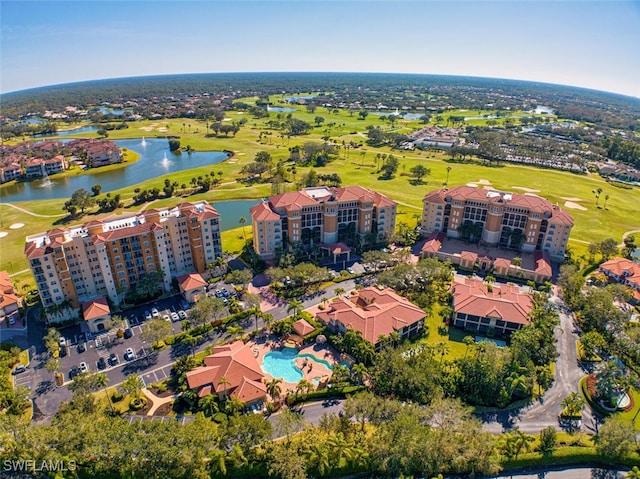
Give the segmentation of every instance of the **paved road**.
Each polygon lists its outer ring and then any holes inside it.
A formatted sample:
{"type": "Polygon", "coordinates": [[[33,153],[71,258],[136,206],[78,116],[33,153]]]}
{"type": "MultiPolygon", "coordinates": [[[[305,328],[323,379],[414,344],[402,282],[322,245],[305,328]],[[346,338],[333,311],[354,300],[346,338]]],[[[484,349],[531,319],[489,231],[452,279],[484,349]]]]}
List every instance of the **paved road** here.
{"type": "MultiPolygon", "coordinates": [[[[568,309],[565,303],[557,296],[552,296],[550,300],[557,308],[560,318],[560,325],[555,329],[556,347],[559,354],[556,363],[554,383],[541,399],[526,407],[518,410],[493,414],[485,413],[478,416],[483,420],[485,429],[497,433],[517,427],[528,433],[536,433],[550,425],[554,426],[560,430],[558,417],[563,408],[561,402],[572,392],[578,392],[579,386],[579,381],[586,373],[579,365],[577,359],[576,342],[579,338],[573,315],[568,309]]],[[[595,419],[587,406],[583,412],[582,430],[586,432],[595,432],[595,419]]]]}

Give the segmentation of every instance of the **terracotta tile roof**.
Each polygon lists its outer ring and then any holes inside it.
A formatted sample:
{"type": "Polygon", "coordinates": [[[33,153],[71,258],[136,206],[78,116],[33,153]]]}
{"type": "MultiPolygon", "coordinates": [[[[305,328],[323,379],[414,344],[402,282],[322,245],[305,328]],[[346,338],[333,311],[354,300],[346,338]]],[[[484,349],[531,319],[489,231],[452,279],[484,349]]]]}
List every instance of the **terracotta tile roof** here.
{"type": "Polygon", "coordinates": [[[361,290],[349,299],[339,298],[330,303],[328,310],[317,314],[318,318],[328,324],[331,318],[341,323],[347,328],[351,328],[362,333],[363,338],[375,345],[380,335],[388,335],[392,332],[413,324],[425,318],[426,314],[423,310],[397,294],[389,288],[382,290],[370,287],[361,290]]]}
{"type": "Polygon", "coordinates": [[[83,316],[85,321],[105,316],[110,314],[110,309],[106,297],[102,297],[100,298],[82,303],[83,316]]]}
{"type": "Polygon", "coordinates": [[[340,254],[344,253],[351,252],[351,249],[345,244],[341,242],[338,243],[326,244],[319,243],[319,247],[322,249],[330,251],[333,254],[340,254]]]}
{"type": "Polygon", "coordinates": [[[529,315],[532,309],[532,301],[529,295],[521,292],[515,285],[492,285],[490,290],[481,280],[466,278],[464,281],[456,280],[452,286],[454,299],[453,306],[456,313],[478,316],[482,318],[498,318],[504,321],[524,325],[529,324],[529,315]]]}
{"type": "Polygon", "coordinates": [[[230,344],[213,348],[213,354],[204,358],[205,366],[201,366],[186,374],[189,387],[194,389],[210,383],[216,394],[226,390],[232,392],[241,385],[245,378],[260,382],[264,376],[260,367],[249,346],[240,341],[230,344]],[[222,377],[226,378],[227,384],[219,383],[222,377]]]}
{"type": "Polygon", "coordinates": [[[624,280],[634,285],[636,289],[640,289],[640,264],[634,262],[625,258],[616,257],[601,264],[599,269],[609,275],[614,275],[620,278],[624,278],[624,280]]]}
{"type": "Polygon", "coordinates": [[[5,271],[0,271],[0,309],[6,308],[7,306],[16,305],[19,307],[22,305],[22,300],[17,294],[8,273],[5,271]]]}
{"type": "Polygon", "coordinates": [[[207,285],[207,283],[200,274],[196,273],[182,275],[176,278],[178,282],[180,288],[185,291],[189,291],[195,289],[201,288],[207,285]]]}
{"type": "Polygon", "coordinates": [[[541,252],[537,251],[534,253],[535,269],[535,273],[546,276],[551,277],[552,275],[552,269],[550,256],[548,252],[541,252]]]}
{"type": "Polygon", "coordinates": [[[442,247],[442,243],[446,237],[445,233],[441,232],[434,232],[430,234],[422,248],[421,251],[429,253],[437,253],[440,249],[442,247]]]}
{"type": "Polygon", "coordinates": [[[269,200],[275,209],[283,208],[286,210],[291,210],[300,209],[305,206],[313,206],[319,204],[316,200],[312,198],[304,191],[298,191],[296,192],[288,192],[269,197],[269,200]]]}
{"type": "Polygon", "coordinates": [[[293,324],[293,328],[296,333],[301,336],[304,336],[316,330],[314,329],[317,329],[310,324],[304,319],[300,319],[293,324]]]}
{"type": "Polygon", "coordinates": [[[256,205],[250,208],[250,214],[253,219],[257,221],[276,221],[280,220],[280,216],[276,213],[272,211],[270,207],[268,202],[263,201],[256,205]]]}
{"type": "Polygon", "coordinates": [[[258,399],[265,398],[267,394],[267,389],[265,384],[260,381],[256,381],[243,377],[243,378],[240,384],[231,394],[231,396],[235,397],[243,403],[254,401],[258,399]]]}
{"type": "Polygon", "coordinates": [[[521,207],[533,212],[543,213],[547,212],[550,216],[549,220],[562,224],[573,225],[573,219],[571,215],[544,198],[531,194],[507,193],[489,189],[462,185],[449,188],[444,188],[427,193],[423,199],[430,203],[445,204],[447,198],[463,201],[471,200],[489,204],[501,204],[521,207]]]}
{"type": "Polygon", "coordinates": [[[496,258],[494,261],[494,267],[497,268],[510,268],[512,262],[508,259],[500,257],[501,258],[496,258]]]}
{"type": "Polygon", "coordinates": [[[474,262],[478,259],[478,254],[473,252],[467,251],[462,251],[460,254],[461,259],[462,259],[474,262]]]}

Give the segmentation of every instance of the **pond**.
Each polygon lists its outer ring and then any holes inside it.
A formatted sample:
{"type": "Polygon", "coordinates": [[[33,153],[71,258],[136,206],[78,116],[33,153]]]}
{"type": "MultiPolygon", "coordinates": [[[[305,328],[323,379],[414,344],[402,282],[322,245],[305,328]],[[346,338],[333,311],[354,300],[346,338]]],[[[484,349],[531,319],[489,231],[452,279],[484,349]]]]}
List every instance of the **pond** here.
{"type": "MultiPolygon", "coordinates": [[[[80,127],[68,130],[62,130],[56,132],[56,136],[69,136],[81,134],[86,133],[97,132],[98,128],[94,126],[87,126],[83,127],[80,127]]],[[[47,136],[52,136],[50,135],[44,135],[47,136]]]]}
{"type": "Polygon", "coordinates": [[[268,106],[267,109],[270,112],[292,112],[296,111],[296,108],[284,107],[280,107],[268,106]]]}
{"type": "Polygon", "coordinates": [[[246,200],[214,201],[209,201],[220,214],[220,230],[224,231],[241,227],[239,220],[243,216],[247,221],[246,227],[248,233],[251,228],[251,221],[249,211],[249,209],[261,201],[256,199],[248,199],[246,200]]]}
{"type": "Polygon", "coordinates": [[[401,112],[396,114],[395,112],[372,112],[372,114],[382,116],[395,116],[399,118],[410,120],[420,120],[426,113],[407,113],[401,112]]]}
{"type": "MultiPolygon", "coordinates": [[[[129,140],[116,140],[115,143],[121,148],[126,148],[140,154],[140,159],[131,165],[109,171],[100,172],[100,168],[78,176],[60,178],[55,176],[50,177],[48,182],[37,180],[29,182],[22,182],[4,186],[0,191],[3,202],[38,200],[58,198],[68,198],[76,190],[80,188],[90,190],[93,185],[100,184],[104,193],[140,183],[166,174],[219,163],[227,158],[227,154],[222,152],[198,152],[177,154],[169,152],[167,139],[131,139],[129,140]]],[[[160,181],[157,186],[162,187],[160,181]]]]}

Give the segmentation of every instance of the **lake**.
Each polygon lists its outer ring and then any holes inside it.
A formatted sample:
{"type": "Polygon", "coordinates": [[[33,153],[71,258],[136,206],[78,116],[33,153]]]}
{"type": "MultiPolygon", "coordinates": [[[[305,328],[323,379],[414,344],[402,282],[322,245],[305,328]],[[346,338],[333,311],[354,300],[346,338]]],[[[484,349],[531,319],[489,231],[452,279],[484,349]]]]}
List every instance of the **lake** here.
{"type": "Polygon", "coordinates": [[[396,115],[394,110],[394,112],[373,112],[371,113],[375,115],[386,116],[395,116],[398,118],[410,120],[419,120],[426,114],[424,113],[407,113],[401,112],[396,115]]]}
{"type": "Polygon", "coordinates": [[[296,111],[296,108],[282,107],[280,107],[268,106],[268,111],[271,112],[292,112],[296,111]]]}
{"type": "MultiPolygon", "coordinates": [[[[100,172],[100,168],[82,175],[63,178],[51,176],[51,186],[45,186],[41,180],[11,184],[2,188],[0,194],[3,202],[38,200],[58,198],[69,198],[76,189],[83,188],[90,191],[92,186],[98,184],[102,185],[102,192],[105,193],[171,173],[219,163],[227,158],[227,154],[222,152],[199,152],[175,154],[168,151],[168,139],[146,139],[144,146],[141,139],[117,140],[114,142],[121,148],[126,148],[140,154],[140,159],[136,162],[125,167],[109,171],[100,172]]],[[[162,182],[158,181],[157,187],[162,188],[162,182]]]]}
{"type": "Polygon", "coordinates": [[[236,200],[213,202],[215,201],[210,202],[220,215],[220,228],[222,232],[231,229],[242,227],[239,222],[239,218],[244,217],[247,221],[245,227],[248,234],[251,229],[251,219],[249,213],[249,209],[260,202],[262,200],[254,199],[250,199],[248,200],[236,200]]]}

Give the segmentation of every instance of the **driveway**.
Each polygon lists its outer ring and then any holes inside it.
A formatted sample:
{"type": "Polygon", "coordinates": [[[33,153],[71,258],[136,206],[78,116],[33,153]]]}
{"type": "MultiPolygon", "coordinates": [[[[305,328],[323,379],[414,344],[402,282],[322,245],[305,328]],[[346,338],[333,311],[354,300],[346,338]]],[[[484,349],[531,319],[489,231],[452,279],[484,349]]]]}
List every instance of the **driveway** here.
{"type": "MultiPolygon", "coordinates": [[[[577,359],[576,342],[579,338],[573,315],[569,310],[563,300],[556,295],[550,297],[550,301],[559,310],[560,324],[555,331],[557,357],[554,381],[553,385],[547,390],[543,397],[530,405],[521,409],[507,412],[489,413],[482,413],[477,415],[483,420],[485,429],[494,433],[498,433],[518,427],[525,433],[536,433],[548,426],[552,426],[561,431],[558,418],[562,410],[562,402],[570,393],[579,391],[579,381],[586,373],[579,365],[577,359]]],[[[596,429],[594,419],[589,408],[585,407],[583,411],[582,431],[594,433],[596,429]]]]}

